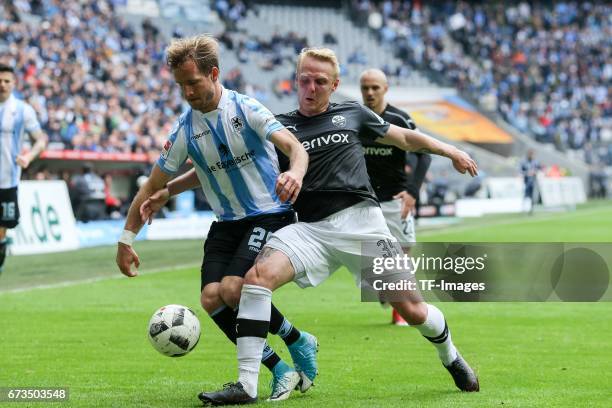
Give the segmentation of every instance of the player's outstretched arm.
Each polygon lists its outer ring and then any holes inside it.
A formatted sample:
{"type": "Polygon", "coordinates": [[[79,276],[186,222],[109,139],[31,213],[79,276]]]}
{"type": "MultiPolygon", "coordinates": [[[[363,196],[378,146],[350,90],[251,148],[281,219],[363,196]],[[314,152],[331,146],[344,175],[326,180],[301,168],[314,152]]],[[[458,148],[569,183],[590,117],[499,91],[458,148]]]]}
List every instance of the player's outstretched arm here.
{"type": "Polygon", "coordinates": [[[376,141],[384,144],[393,145],[403,150],[425,153],[429,153],[447,157],[452,160],[454,168],[459,172],[463,174],[467,171],[472,176],[476,176],[478,168],[476,162],[466,153],[449,144],[440,141],[419,131],[399,127],[391,124],[384,137],[376,139],[376,141]]]}
{"type": "Polygon", "coordinates": [[[138,269],[140,262],[138,256],[132,247],[133,240],[142,227],[143,223],[140,217],[139,210],[143,202],[151,196],[155,192],[163,188],[170,179],[170,176],[162,171],[157,165],[155,165],[146,183],[140,189],[131,204],[128,213],[124,229],[118,243],[116,262],[119,268],[123,274],[129,277],[137,276],[137,272],[130,269],[133,263],[138,269]]]}
{"type": "Polygon", "coordinates": [[[24,154],[21,154],[16,157],[16,161],[18,165],[24,169],[27,168],[32,161],[39,156],[42,151],[46,148],[48,140],[47,136],[39,129],[30,134],[31,137],[35,142],[30,151],[24,154]]]}
{"type": "Polygon", "coordinates": [[[170,198],[187,190],[193,189],[200,186],[200,183],[196,173],[195,167],[187,172],[171,181],[163,188],[155,192],[143,202],[139,210],[142,223],[148,222],[149,226],[151,223],[155,214],[160,211],[170,198]]]}
{"type": "Polygon", "coordinates": [[[282,129],[272,133],[269,140],[289,158],[290,164],[289,170],[279,175],[276,185],[276,192],[282,202],[290,201],[294,203],[302,187],[302,182],[308,166],[308,154],[302,145],[292,133],[286,129],[282,129]]]}

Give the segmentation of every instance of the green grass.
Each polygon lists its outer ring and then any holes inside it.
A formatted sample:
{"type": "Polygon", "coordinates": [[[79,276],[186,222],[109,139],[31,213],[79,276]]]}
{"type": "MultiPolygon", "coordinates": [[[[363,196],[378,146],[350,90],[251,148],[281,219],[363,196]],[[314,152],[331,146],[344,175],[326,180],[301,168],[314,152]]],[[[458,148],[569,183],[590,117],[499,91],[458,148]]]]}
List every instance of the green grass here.
{"type": "MultiPolygon", "coordinates": [[[[30,285],[58,283],[82,279],[119,277],[114,264],[114,247],[100,248],[61,254],[11,258],[0,280],[0,315],[2,319],[0,358],[0,386],[69,386],[70,402],[53,405],[87,407],[199,407],[195,394],[236,378],[235,350],[198,306],[200,242],[139,242],[136,247],[141,257],[143,274],[136,279],[107,279],[62,287],[27,289],[30,285]],[[160,355],[147,343],[146,324],[154,309],[169,303],[185,304],[197,311],[202,323],[202,338],[197,348],[187,357],[172,359],[160,355]],[[171,268],[183,264],[193,267],[171,268]]],[[[340,270],[320,288],[305,290],[289,285],[275,293],[275,303],[296,326],[316,333],[322,346],[319,354],[320,374],[315,388],[304,395],[294,394],[282,407],[392,407],[557,406],[611,407],[612,327],[609,322],[612,311],[611,303],[439,303],[449,322],[455,342],[480,375],[482,392],[475,394],[458,393],[445,370],[441,366],[432,347],[413,329],[388,325],[389,312],[372,303],[362,303],[348,273],[340,270]]],[[[602,233],[612,220],[610,208],[600,206],[557,216],[537,215],[530,219],[501,217],[467,223],[444,231],[420,233],[422,240],[503,241],[588,240],[602,232],[596,241],[612,241],[602,233]]],[[[260,396],[267,396],[270,376],[264,367],[260,381],[260,396]]],[[[285,348],[275,337],[270,340],[283,358],[290,360],[285,348]]],[[[22,403],[5,406],[42,406],[22,403]]]]}
{"type": "Polygon", "coordinates": [[[534,215],[518,214],[499,216],[491,216],[469,220],[460,225],[449,228],[426,231],[418,235],[419,241],[445,242],[612,242],[612,201],[607,201],[586,204],[575,212],[551,213],[542,213],[534,215]]]}

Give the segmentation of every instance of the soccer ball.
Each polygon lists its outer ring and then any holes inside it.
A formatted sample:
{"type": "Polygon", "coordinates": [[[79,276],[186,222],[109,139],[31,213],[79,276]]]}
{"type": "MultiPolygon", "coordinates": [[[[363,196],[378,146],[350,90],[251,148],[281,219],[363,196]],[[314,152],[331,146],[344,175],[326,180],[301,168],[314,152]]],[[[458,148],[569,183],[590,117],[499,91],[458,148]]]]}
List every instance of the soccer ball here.
{"type": "Polygon", "coordinates": [[[172,304],[162,307],[155,312],[149,322],[148,338],[155,349],[162,354],[172,357],[178,357],[188,354],[197,344],[200,337],[200,323],[197,317],[192,310],[184,306],[172,304]]]}

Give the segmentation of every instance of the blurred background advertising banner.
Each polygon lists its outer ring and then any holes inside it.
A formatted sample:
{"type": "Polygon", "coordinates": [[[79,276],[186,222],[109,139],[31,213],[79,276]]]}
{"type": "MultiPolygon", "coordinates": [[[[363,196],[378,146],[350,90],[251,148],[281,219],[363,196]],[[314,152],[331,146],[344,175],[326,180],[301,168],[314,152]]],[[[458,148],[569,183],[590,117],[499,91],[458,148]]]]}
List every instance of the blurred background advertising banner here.
{"type": "Polygon", "coordinates": [[[12,254],[19,255],[54,252],[77,249],[79,245],[78,235],[75,226],[75,219],[68,194],[68,190],[65,182],[61,180],[54,180],[50,181],[24,181],[20,183],[18,191],[18,199],[20,211],[20,219],[19,224],[14,230],[9,230],[8,235],[12,240],[13,244],[9,247],[12,254]]]}

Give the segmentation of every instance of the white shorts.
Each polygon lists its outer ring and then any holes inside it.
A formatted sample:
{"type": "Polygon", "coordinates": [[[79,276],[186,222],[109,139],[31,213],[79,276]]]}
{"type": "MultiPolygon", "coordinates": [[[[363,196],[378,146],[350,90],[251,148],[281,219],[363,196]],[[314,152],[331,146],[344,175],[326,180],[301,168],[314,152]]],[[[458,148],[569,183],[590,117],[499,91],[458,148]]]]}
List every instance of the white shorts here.
{"type": "Polygon", "coordinates": [[[416,243],[416,234],[413,215],[410,213],[406,219],[401,219],[401,207],[402,203],[401,199],[395,199],[389,201],[381,202],[381,208],[388,227],[392,234],[402,245],[405,243],[416,243]]]}
{"type": "Polygon", "coordinates": [[[390,232],[380,208],[369,202],[361,202],[316,222],[310,223],[300,222],[286,226],[274,233],[267,242],[265,246],[281,251],[290,259],[295,271],[294,281],[301,287],[317,286],[325,280],[342,265],[346,266],[353,275],[357,285],[361,286],[364,263],[364,257],[384,257],[388,255],[388,251],[402,251],[390,232]],[[364,253],[364,243],[368,243],[366,247],[369,254],[364,253]]]}

